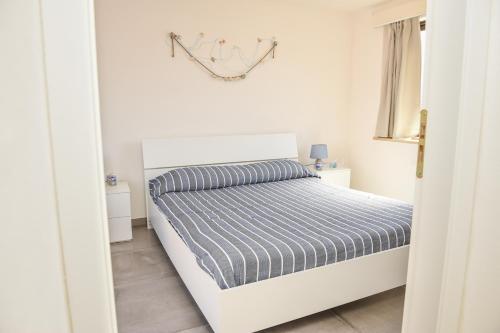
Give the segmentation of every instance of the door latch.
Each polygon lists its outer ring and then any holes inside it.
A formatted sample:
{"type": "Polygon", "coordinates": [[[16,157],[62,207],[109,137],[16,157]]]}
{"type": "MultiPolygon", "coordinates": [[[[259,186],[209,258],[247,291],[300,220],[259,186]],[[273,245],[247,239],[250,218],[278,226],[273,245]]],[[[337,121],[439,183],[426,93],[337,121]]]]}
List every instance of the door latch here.
{"type": "Polygon", "coordinates": [[[425,147],[426,142],[426,138],[427,120],[428,112],[425,108],[420,111],[420,124],[419,135],[418,148],[417,165],[416,174],[417,178],[423,178],[424,159],[425,147]]]}

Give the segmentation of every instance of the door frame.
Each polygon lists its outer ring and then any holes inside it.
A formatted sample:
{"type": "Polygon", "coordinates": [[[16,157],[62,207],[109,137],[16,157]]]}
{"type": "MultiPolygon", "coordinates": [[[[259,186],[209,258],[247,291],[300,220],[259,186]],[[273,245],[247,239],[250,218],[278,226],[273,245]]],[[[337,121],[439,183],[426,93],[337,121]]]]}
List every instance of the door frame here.
{"type": "Polygon", "coordinates": [[[67,302],[72,332],[89,332],[112,333],[117,332],[114,294],[105,195],[96,56],[96,49],[94,15],[94,4],[92,0],[71,1],[43,0],[39,0],[40,10],[43,59],[45,74],[49,129],[52,152],[52,162],[54,173],[60,238],[62,246],[62,256],[67,292],[67,302]]]}
{"type": "MultiPolygon", "coordinates": [[[[41,12],[46,73],[47,79],[51,137],[52,141],[61,237],[63,246],[64,262],[73,332],[117,332],[105,199],[95,41],[93,0],[75,2],[39,0],[42,8],[41,12]]],[[[453,254],[466,251],[472,219],[473,190],[476,182],[477,156],[479,149],[480,123],[482,108],[476,108],[485,77],[486,68],[477,65],[488,53],[482,46],[486,37],[479,38],[489,27],[488,15],[480,17],[491,5],[491,0],[441,0],[441,6],[449,5],[451,14],[459,6],[465,6],[465,37],[464,58],[455,150],[455,155],[449,214],[449,230],[443,256],[443,270],[439,309],[436,326],[440,332],[458,322],[467,258],[453,254]]],[[[404,331],[414,299],[414,295],[422,291],[411,286],[414,272],[418,269],[417,252],[412,250],[409,266],[409,286],[405,303],[404,331]]],[[[451,22],[450,14],[445,15],[443,11],[434,11],[437,0],[428,0],[429,40],[432,34],[433,19],[451,22]]],[[[418,233],[420,221],[418,210],[420,192],[417,188],[415,231],[413,243],[426,236],[418,233]]],[[[428,47],[428,54],[434,51],[428,47]]]]}

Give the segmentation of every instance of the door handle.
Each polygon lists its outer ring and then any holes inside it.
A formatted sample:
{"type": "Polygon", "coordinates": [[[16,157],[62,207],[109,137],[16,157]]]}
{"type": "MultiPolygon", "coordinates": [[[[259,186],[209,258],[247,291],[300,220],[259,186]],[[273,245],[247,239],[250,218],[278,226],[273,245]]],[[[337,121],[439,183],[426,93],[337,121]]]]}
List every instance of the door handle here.
{"type": "Polygon", "coordinates": [[[418,179],[423,178],[424,158],[426,139],[427,120],[428,112],[425,108],[420,111],[420,125],[419,134],[418,149],[417,164],[416,175],[418,179]]]}

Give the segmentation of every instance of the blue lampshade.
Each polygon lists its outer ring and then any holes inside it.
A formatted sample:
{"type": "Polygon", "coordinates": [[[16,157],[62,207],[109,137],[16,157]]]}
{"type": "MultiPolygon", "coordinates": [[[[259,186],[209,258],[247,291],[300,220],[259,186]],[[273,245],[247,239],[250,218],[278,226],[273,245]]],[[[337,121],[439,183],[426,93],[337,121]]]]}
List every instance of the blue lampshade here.
{"type": "Polygon", "coordinates": [[[328,157],[328,153],[327,146],[326,144],[315,144],[311,146],[310,158],[313,159],[323,159],[328,157]]]}

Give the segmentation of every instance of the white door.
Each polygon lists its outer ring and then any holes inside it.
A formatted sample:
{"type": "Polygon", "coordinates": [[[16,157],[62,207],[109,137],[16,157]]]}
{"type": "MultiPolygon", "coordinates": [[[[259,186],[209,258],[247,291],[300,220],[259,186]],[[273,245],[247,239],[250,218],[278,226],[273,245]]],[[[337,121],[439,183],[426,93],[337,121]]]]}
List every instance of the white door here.
{"type": "Polygon", "coordinates": [[[403,327],[403,332],[500,332],[500,317],[495,313],[500,307],[500,249],[496,237],[500,232],[500,161],[500,140],[493,135],[500,132],[500,15],[500,0],[430,0],[428,4],[428,41],[427,68],[424,74],[424,105],[429,111],[424,177],[417,181],[414,219],[403,327]]]}

